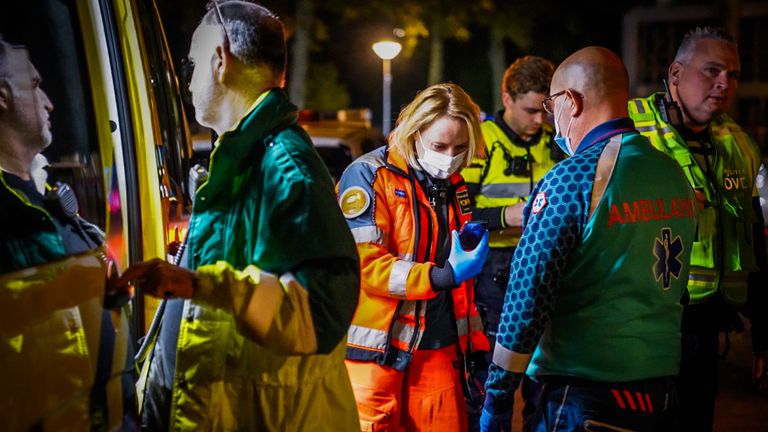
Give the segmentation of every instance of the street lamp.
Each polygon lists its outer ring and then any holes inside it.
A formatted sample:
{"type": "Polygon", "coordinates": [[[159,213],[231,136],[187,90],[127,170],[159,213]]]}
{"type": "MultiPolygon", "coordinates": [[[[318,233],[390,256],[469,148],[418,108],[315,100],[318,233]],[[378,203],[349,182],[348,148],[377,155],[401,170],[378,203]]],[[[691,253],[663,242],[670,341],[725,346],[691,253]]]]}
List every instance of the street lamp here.
{"type": "Polygon", "coordinates": [[[388,40],[383,40],[373,44],[372,48],[376,55],[382,59],[383,81],[383,108],[382,131],[385,136],[389,134],[391,125],[391,84],[392,80],[391,67],[391,60],[397,56],[400,52],[402,47],[400,43],[388,40]]]}

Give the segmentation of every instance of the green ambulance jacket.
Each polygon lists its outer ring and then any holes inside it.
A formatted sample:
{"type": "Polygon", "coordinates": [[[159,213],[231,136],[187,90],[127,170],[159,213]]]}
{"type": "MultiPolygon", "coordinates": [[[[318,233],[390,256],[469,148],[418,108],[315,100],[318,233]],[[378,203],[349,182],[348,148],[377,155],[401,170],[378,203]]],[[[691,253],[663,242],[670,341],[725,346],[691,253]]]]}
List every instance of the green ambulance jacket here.
{"type": "Polygon", "coordinates": [[[211,156],[209,179],[197,191],[188,233],[188,266],[201,274],[195,298],[185,302],[179,335],[170,420],[171,430],[351,430],[359,428],[354,397],[344,363],[346,333],[359,297],[359,264],[354,241],[337,204],[330,175],[304,131],[296,125],[296,108],[281,89],[272,89],[259,98],[250,112],[233,128],[223,134],[211,156]],[[243,324],[245,317],[261,321],[266,332],[257,344],[243,324]],[[264,271],[279,276],[279,284],[264,284],[264,271]]]}

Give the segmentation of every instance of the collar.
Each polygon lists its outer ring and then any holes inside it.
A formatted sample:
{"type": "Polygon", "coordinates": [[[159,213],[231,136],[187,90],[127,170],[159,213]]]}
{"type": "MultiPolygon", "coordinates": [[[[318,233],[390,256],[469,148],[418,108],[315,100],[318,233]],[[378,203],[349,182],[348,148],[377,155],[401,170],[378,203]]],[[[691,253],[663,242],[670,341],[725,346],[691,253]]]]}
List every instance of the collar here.
{"type": "Polygon", "coordinates": [[[543,126],[531,139],[527,141],[522,139],[503,119],[504,110],[498,111],[494,121],[514,145],[525,148],[525,147],[529,147],[538,142],[541,136],[543,130],[543,126]]]}
{"type": "Polygon", "coordinates": [[[221,137],[229,133],[233,133],[242,128],[244,123],[259,106],[267,96],[273,89],[268,89],[258,96],[256,100],[252,104],[245,113],[238,121],[233,124],[231,128],[222,133],[222,135],[218,136],[214,144],[214,148],[218,146],[221,141],[221,137]]]}
{"type": "Polygon", "coordinates": [[[599,142],[605,141],[618,134],[622,134],[630,132],[637,132],[633,122],[630,118],[626,117],[613,119],[600,124],[588,132],[579,144],[574,154],[577,154],[582,152],[599,142]]]}
{"type": "MultiPolygon", "coordinates": [[[[47,159],[42,153],[38,153],[31,162],[29,170],[30,176],[38,192],[44,195],[45,193],[45,187],[48,175],[48,172],[44,169],[50,165],[47,159]]],[[[0,171],[6,172],[19,178],[18,176],[6,170],[0,164],[0,171]]]]}

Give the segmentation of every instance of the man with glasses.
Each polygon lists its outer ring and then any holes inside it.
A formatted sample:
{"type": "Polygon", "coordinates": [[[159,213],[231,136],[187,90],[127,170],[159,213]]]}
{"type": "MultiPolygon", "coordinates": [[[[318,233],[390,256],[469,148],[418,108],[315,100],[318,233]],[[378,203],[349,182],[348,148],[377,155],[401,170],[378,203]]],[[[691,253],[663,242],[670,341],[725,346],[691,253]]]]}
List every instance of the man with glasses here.
{"type": "Polygon", "coordinates": [[[559,163],[537,184],[524,211],[524,230],[511,267],[511,276],[486,387],[486,399],[481,420],[481,431],[510,430],[514,392],[525,374],[544,385],[534,430],[621,430],[654,431],[674,430],[674,390],[671,378],[679,370],[680,342],[679,327],[695,224],[695,197],[677,163],[656,150],[637,132],[627,114],[628,75],[618,55],[603,47],[587,47],[569,56],[553,74],[552,93],[542,105],[555,116],[556,142],[571,157],[559,163]]]}
{"type": "Polygon", "coordinates": [[[629,102],[629,112],[639,130],[648,137],[656,148],[674,157],[681,165],[700,203],[697,234],[693,247],[688,285],[690,304],[686,306],[682,321],[683,349],[681,372],[677,383],[681,409],[681,426],[682,430],[707,431],[712,429],[718,382],[718,358],[727,354],[727,343],[721,349],[719,333],[732,331],[743,329],[738,310],[750,318],[754,358],[753,381],[760,390],[768,389],[768,281],[766,277],[765,238],[756,179],[760,162],[760,153],[753,141],[725,112],[733,101],[739,84],[740,64],[735,40],[724,29],[705,27],[692,30],[686,34],[668,70],[669,94],[659,93],[629,102]]]}
{"type": "Polygon", "coordinates": [[[157,260],[136,264],[126,271],[121,281],[137,281],[144,292],[158,297],[187,299],[166,311],[158,341],[166,345],[150,360],[142,416],[142,428],[152,430],[353,430],[359,427],[356,405],[344,361],[346,349],[345,336],[359,297],[359,265],[354,241],[336,202],[331,178],[309,139],[297,123],[297,110],[281,88],[287,60],[283,25],[269,10],[252,3],[228,0],[208,11],[193,34],[189,57],[195,66],[189,86],[198,123],[213,129],[219,136],[211,157],[209,179],[196,191],[182,268],[157,260]]]}
{"type": "Polygon", "coordinates": [[[501,90],[504,109],[498,112],[495,118],[486,120],[481,126],[486,146],[487,158],[473,160],[472,164],[461,172],[467,184],[472,202],[473,219],[488,222],[490,252],[482,271],[476,278],[476,303],[483,320],[484,329],[492,345],[495,339],[507,284],[509,267],[515,247],[519,241],[521,231],[522,209],[534,186],[564,155],[552,144],[553,131],[551,125],[546,122],[547,115],[542,108],[541,102],[548,93],[554,66],[549,60],[534,56],[525,56],[512,63],[505,72],[502,82],[501,90]]]}

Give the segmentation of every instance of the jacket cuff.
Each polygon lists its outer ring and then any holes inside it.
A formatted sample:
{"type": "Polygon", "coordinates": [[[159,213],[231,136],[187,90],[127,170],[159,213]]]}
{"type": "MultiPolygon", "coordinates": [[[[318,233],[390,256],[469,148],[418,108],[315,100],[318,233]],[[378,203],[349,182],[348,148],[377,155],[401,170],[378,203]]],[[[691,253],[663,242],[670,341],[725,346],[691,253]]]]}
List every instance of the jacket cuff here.
{"type": "Polygon", "coordinates": [[[445,265],[442,267],[433,266],[430,270],[429,276],[433,291],[437,292],[449,290],[456,288],[458,286],[454,279],[452,266],[446,261],[445,265]]]}

